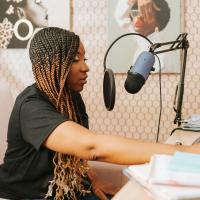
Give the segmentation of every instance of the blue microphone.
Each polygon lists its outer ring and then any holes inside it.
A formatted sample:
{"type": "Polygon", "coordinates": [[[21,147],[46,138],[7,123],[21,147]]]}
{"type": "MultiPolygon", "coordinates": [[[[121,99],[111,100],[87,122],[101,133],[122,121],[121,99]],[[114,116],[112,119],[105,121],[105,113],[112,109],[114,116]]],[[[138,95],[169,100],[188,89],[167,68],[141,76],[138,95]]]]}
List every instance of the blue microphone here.
{"type": "Polygon", "coordinates": [[[155,57],[152,52],[145,51],[140,54],[135,63],[130,69],[128,72],[128,75],[125,82],[125,85],[124,85],[127,92],[133,94],[137,93],[141,89],[148,77],[150,73],[150,71],[154,71],[155,69],[153,68],[155,61],[155,57]]]}

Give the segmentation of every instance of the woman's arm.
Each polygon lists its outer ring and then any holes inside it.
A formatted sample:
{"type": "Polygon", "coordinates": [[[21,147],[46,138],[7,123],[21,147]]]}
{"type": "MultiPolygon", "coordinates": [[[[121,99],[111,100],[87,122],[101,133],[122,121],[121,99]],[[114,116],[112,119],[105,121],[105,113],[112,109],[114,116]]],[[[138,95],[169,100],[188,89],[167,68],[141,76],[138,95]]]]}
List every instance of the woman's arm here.
{"type": "Polygon", "coordinates": [[[195,153],[199,154],[200,152],[200,144],[196,144],[194,145],[188,146],[187,148],[187,152],[191,153],[195,153]]]}
{"type": "Polygon", "coordinates": [[[130,164],[137,164],[141,163],[148,162],[153,154],[159,153],[164,154],[172,154],[176,151],[188,151],[193,152],[200,153],[200,150],[197,145],[192,151],[192,147],[186,146],[182,146],[162,144],[158,144],[136,140],[118,136],[108,135],[104,135],[96,134],[72,121],[67,121],[58,126],[47,139],[44,144],[48,148],[54,151],[60,152],[64,154],[68,154],[73,155],[79,157],[83,159],[92,160],[102,161],[112,163],[129,165],[130,164]]]}

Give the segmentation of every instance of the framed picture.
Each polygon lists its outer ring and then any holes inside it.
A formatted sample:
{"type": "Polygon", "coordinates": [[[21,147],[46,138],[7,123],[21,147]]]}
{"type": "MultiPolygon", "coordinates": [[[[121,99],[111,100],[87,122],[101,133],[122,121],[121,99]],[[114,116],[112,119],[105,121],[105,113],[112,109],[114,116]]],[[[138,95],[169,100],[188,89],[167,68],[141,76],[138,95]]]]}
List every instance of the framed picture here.
{"type": "MultiPolygon", "coordinates": [[[[108,0],[108,43],[110,44],[118,37],[123,34],[128,33],[138,33],[144,35],[154,43],[162,43],[164,42],[175,41],[181,32],[182,30],[181,11],[182,9],[181,4],[181,0],[152,0],[153,5],[151,18],[145,21],[144,16],[142,16],[138,8],[137,1],[133,0],[108,0]]],[[[144,51],[149,51],[150,43],[144,38],[137,35],[130,35],[123,38],[117,41],[110,51],[108,56],[107,65],[112,69],[114,73],[126,73],[129,69],[135,62],[140,53],[144,51]]],[[[177,50],[158,54],[161,64],[161,73],[180,73],[181,58],[181,51],[177,50]]],[[[155,59],[155,65],[154,63],[155,72],[159,72],[159,63],[157,59],[155,59]]],[[[160,50],[169,48],[169,46],[164,46],[159,49],[160,50]]]]}
{"type": "Polygon", "coordinates": [[[0,3],[0,48],[26,48],[27,44],[29,40],[36,31],[42,28],[49,26],[54,26],[63,28],[70,29],[70,3],[72,0],[29,0],[1,0],[0,3]]]}

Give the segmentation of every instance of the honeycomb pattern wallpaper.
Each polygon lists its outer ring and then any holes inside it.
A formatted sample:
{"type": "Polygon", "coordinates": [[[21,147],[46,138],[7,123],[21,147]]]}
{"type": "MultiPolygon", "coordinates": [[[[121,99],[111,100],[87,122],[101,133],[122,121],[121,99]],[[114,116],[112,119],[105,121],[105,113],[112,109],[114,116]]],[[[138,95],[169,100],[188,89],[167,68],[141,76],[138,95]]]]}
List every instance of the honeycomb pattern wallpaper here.
{"type": "MultiPolygon", "coordinates": [[[[115,74],[116,90],[116,101],[113,111],[107,111],[104,105],[103,96],[103,58],[108,46],[107,29],[107,0],[96,1],[92,0],[74,0],[73,21],[73,28],[76,33],[80,35],[81,39],[85,45],[87,61],[90,68],[88,82],[82,94],[86,104],[90,122],[90,129],[100,134],[107,134],[120,135],[133,138],[155,141],[157,129],[160,108],[159,95],[159,78],[158,74],[151,75],[142,89],[139,93],[132,95],[127,93],[124,88],[124,82],[127,74],[115,74]]],[[[185,82],[185,89],[183,103],[182,116],[186,119],[193,114],[200,114],[200,22],[200,1],[196,0],[184,0],[184,32],[188,33],[189,46],[185,82]]],[[[0,80],[7,81],[10,85],[14,98],[24,88],[33,82],[31,70],[31,65],[27,54],[27,50],[4,50],[0,49],[0,80]]],[[[177,84],[179,80],[179,74],[162,74],[162,107],[163,107],[161,120],[159,141],[165,141],[170,133],[177,125],[173,124],[175,113],[173,109],[173,105],[175,90],[177,84]]]]}

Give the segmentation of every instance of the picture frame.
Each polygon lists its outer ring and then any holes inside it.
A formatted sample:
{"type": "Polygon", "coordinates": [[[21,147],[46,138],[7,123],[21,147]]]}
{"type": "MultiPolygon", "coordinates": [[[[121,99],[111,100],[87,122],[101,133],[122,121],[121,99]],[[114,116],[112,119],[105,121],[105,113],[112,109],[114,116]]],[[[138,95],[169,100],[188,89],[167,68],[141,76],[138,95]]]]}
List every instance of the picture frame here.
{"type": "MultiPolygon", "coordinates": [[[[137,58],[142,51],[149,51],[150,44],[143,38],[135,35],[124,37],[117,42],[112,48],[109,53],[107,60],[107,65],[112,69],[114,73],[127,73],[131,66],[133,66],[137,58]]],[[[115,39],[124,34],[134,32],[139,33],[141,32],[137,32],[137,27],[131,28],[131,26],[134,26],[134,21],[130,19],[130,17],[139,13],[137,6],[128,5],[128,0],[109,0],[108,3],[108,44],[111,44],[115,39]]],[[[183,11],[182,1],[180,0],[172,1],[174,0],[162,0],[158,2],[164,1],[165,6],[159,11],[166,12],[166,13],[157,16],[165,16],[164,22],[160,19],[161,23],[165,23],[164,29],[155,31],[145,36],[149,39],[154,43],[174,41],[179,35],[183,30],[183,20],[181,14],[183,11]]],[[[181,61],[181,51],[173,51],[159,54],[158,57],[160,58],[161,66],[161,73],[180,73],[181,61]]],[[[159,63],[156,57],[154,67],[156,69],[154,73],[159,73],[159,63]]],[[[165,49],[169,47],[163,47],[158,50],[165,49]]],[[[156,3],[159,0],[151,0],[156,3]]]]}
{"type": "Polygon", "coordinates": [[[22,0],[8,1],[4,0],[0,2],[0,22],[1,26],[0,31],[3,36],[0,39],[0,48],[14,49],[18,48],[22,49],[27,47],[28,42],[33,35],[35,33],[39,30],[45,27],[51,26],[58,27],[70,30],[72,27],[71,23],[72,23],[71,11],[72,5],[72,0],[58,0],[60,1],[52,0],[51,1],[45,0],[22,0]]]}

